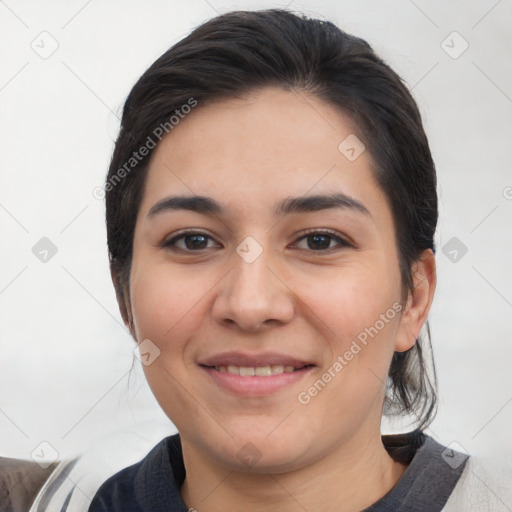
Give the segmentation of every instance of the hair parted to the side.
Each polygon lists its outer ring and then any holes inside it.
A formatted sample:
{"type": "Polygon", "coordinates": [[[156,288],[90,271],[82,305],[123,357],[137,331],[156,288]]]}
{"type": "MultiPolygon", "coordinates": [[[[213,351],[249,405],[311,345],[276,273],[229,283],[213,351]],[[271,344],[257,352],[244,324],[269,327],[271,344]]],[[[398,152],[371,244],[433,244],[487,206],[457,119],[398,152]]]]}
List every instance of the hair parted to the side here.
{"type": "MultiPolygon", "coordinates": [[[[217,100],[239,97],[264,86],[275,86],[296,92],[313,94],[338,108],[353,119],[361,139],[372,157],[376,179],[388,199],[394,219],[404,302],[413,288],[412,266],[425,248],[435,251],[434,238],[438,215],[435,168],[416,102],[398,75],[376,55],[366,41],[346,33],[330,22],[307,17],[284,10],[273,9],[260,11],[232,11],[207,21],[159,57],[140,78],[131,91],[125,103],[121,124],[106,182],[106,223],[111,270],[125,322],[130,323],[129,300],[129,282],[135,224],[144,189],[149,161],[157,143],[149,145],[159,127],[171,129],[169,120],[193,101],[197,108],[217,100]],[[131,160],[141,147],[148,148],[143,159],[131,160]]],[[[436,374],[431,356],[430,331],[427,321],[427,340],[417,339],[413,348],[406,352],[395,352],[390,369],[384,411],[388,414],[410,414],[416,417],[418,426],[425,429],[436,413],[436,374]]]]}

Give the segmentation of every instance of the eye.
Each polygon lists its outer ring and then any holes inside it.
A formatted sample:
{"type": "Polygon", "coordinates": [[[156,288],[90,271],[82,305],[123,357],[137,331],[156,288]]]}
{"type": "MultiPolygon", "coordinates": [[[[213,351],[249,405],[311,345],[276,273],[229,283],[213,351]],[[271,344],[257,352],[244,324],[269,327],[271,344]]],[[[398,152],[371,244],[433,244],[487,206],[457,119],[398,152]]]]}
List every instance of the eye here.
{"type": "MultiPolygon", "coordinates": [[[[293,246],[302,250],[308,250],[316,252],[329,252],[337,247],[352,247],[352,245],[344,239],[337,233],[333,231],[327,230],[318,231],[312,230],[301,236],[293,246]],[[300,247],[299,245],[302,241],[306,241],[306,247],[300,247]],[[338,245],[332,246],[333,242],[338,245]]],[[[162,244],[163,247],[179,252],[198,252],[215,247],[220,247],[210,236],[205,233],[198,231],[188,231],[180,233],[162,244]],[[210,245],[212,241],[215,245],[210,245]]]]}
{"type": "Polygon", "coordinates": [[[214,241],[210,236],[204,233],[196,231],[188,231],[182,233],[163,243],[163,247],[170,248],[170,249],[185,252],[197,252],[213,247],[208,245],[208,240],[214,241]]]}
{"type": "MultiPolygon", "coordinates": [[[[299,249],[306,250],[311,250],[317,252],[325,252],[331,249],[335,249],[337,246],[331,246],[331,242],[336,242],[339,247],[352,247],[352,245],[340,236],[336,232],[328,230],[321,231],[312,231],[308,232],[303,236],[298,239],[298,242],[305,240],[307,247],[298,247],[299,249]]],[[[298,244],[296,241],[295,248],[298,244]]]]}

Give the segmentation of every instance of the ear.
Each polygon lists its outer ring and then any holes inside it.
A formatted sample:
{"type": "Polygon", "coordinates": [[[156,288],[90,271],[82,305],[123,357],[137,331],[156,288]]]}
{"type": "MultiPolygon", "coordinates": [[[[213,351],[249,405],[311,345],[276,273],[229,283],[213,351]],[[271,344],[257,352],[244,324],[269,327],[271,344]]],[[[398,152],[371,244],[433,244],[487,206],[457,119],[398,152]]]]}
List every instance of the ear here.
{"type": "Polygon", "coordinates": [[[131,306],[128,287],[122,283],[116,264],[113,261],[110,266],[110,272],[116,295],[118,305],[123,321],[128,328],[132,336],[135,340],[135,334],[133,324],[133,319],[131,311],[131,306]]]}
{"type": "Polygon", "coordinates": [[[427,249],[421,254],[420,259],[413,264],[412,271],[414,290],[409,294],[406,306],[401,318],[401,322],[399,327],[395,344],[395,351],[400,352],[406,351],[413,347],[426,320],[433,300],[437,280],[436,273],[435,255],[431,249],[427,249]]]}

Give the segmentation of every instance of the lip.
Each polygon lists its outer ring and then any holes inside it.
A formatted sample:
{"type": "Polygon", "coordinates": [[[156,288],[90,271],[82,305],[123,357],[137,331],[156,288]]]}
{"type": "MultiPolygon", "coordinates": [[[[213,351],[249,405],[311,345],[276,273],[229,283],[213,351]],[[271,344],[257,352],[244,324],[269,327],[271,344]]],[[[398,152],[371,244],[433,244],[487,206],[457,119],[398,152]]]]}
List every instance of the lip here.
{"type": "Polygon", "coordinates": [[[282,354],[268,352],[264,353],[252,354],[237,352],[229,352],[215,355],[202,360],[199,364],[200,369],[205,372],[216,385],[234,395],[250,397],[261,397],[273,395],[299,382],[317,366],[313,363],[282,354]],[[265,376],[251,376],[245,377],[215,370],[215,366],[227,366],[229,365],[251,367],[274,365],[293,366],[298,369],[292,372],[265,376]]]}

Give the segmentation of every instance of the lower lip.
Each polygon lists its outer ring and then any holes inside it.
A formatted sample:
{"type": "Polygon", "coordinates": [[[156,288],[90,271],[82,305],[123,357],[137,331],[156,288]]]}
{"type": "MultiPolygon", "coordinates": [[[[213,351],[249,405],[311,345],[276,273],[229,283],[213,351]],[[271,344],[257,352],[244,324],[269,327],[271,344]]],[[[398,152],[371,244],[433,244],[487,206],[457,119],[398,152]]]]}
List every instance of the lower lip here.
{"type": "Polygon", "coordinates": [[[245,377],[227,372],[220,372],[211,367],[204,367],[203,365],[202,369],[209,374],[214,381],[222,388],[234,394],[246,396],[263,396],[272,394],[277,392],[298,382],[314,368],[309,367],[294,371],[268,376],[251,376],[245,377]]]}

